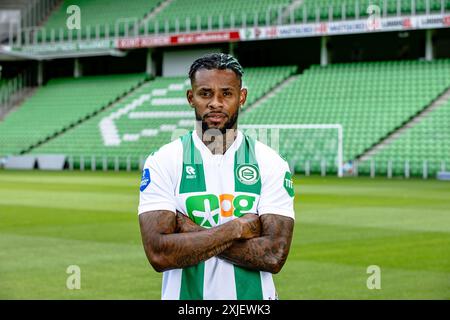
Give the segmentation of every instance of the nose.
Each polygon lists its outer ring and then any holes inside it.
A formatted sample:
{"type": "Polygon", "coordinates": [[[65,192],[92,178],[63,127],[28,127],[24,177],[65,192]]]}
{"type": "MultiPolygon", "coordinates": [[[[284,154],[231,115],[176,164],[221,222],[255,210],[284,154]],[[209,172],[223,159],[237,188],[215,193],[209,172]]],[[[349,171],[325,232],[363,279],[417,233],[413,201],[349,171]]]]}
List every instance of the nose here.
{"type": "Polygon", "coordinates": [[[208,108],[212,110],[222,109],[223,107],[223,101],[220,96],[221,95],[215,94],[214,94],[211,99],[208,103],[208,108]]]}

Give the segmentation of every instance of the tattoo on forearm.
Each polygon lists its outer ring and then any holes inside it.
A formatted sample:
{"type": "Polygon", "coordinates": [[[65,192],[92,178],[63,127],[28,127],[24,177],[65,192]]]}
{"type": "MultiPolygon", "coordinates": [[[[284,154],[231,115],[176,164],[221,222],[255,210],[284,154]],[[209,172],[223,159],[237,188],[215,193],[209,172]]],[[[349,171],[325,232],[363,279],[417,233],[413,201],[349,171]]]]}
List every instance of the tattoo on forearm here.
{"type": "MultiPolygon", "coordinates": [[[[294,220],[283,216],[267,214],[260,217],[262,228],[261,237],[246,240],[224,241],[223,237],[211,247],[205,248],[204,243],[208,236],[207,229],[195,224],[191,219],[180,212],[175,215],[164,214],[164,218],[152,216],[152,222],[156,224],[157,230],[161,230],[160,235],[153,235],[154,249],[164,248],[165,252],[171,252],[166,258],[165,264],[181,268],[197,264],[214,256],[218,257],[240,266],[251,269],[276,273],[281,269],[287,258],[292,238],[294,220]],[[163,234],[167,235],[161,238],[163,234]]],[[[148,225],[147,230],[143,230],[143,236],[153,231],[155,227],[148,225]]],[[[257,228],[257,224],[251,224],[250,228],[257,228]]]]}
{"type": "Polygon", "coordinates": [[[181,255],[177,256],[176,260],[176,264],[180,266],[189,266],[197,264],[201,261],[203,261],[215,256],[219,255],[221,253],[232,245],[232,241],[230,241],[226,243],[218,246],[206,252],[199,252],[193,253],[189,255],[181,255]]]}
{"type": "Polygon", "coordinates": [[[204,230],[206,229],[198,225],[194,222],[188,217],[181,213],[182,212],[177,211],[177,233],[196,232],[204,230]]]}
{"type": "Polygon", "coordinates": [[[261,237],[251,239],[244,241],[234,241],[232,246],[218,256],[234,264],[251,269],[276,273],[280,271],[286,260],[288,255],[292,238],[294,220],[290,218],[268,214],[261,217],[261,221],[263,228],[261,237]]]}
{"type": "Polygon", "coordinates": [[[200,262],[208,259],[221,253],[232,245],[232,241],[236,238],[233,224],[225,224],[213,229],[203,229],[194,233],[176,233],[177,229],[177,218],[172,212],[166,211],[153,211],[153,212],[141,214],[140,219],[141,233],[146,253],[149,260],[157,271],[162,271],[177,268],[182,268],[198,264],[200,262]]]}

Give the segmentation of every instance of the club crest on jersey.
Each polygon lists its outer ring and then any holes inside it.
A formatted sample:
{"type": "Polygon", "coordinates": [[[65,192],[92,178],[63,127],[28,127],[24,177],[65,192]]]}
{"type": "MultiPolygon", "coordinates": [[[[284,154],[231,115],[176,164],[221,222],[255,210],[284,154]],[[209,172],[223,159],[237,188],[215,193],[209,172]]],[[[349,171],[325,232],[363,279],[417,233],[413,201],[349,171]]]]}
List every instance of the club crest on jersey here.
{"type": "Polygon", "coordinates": [[[150,174],[150,170],[146,168],[146,169],[143,170],[140,187],[140,191],[143,192],[147,187],[150,184],[151,180],[150,174]]]}
{"type": "Polygon", "coordinates": [[[247,185],[252,185],[258,182],[260,178],[259,172],[257,167],[253,165],[252,165],[244,164],[246,165],[241,165],[237,167],[236,171],[236,175],[240,182],[247,185]]]}

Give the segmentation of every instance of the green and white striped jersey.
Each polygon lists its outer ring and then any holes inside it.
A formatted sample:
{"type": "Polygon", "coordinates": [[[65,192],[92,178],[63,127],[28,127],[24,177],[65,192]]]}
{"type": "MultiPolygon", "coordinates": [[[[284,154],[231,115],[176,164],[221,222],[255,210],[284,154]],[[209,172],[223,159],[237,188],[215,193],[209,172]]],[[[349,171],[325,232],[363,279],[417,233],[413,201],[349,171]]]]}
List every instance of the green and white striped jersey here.
{"type": "MultiPolygon", "coordinates": [[[[201,227],[209,228],[222,224],[248,213],[259,214],[276,214],[294,218],[293,202],[294,192],[288,164],[271,148],[239,131],[234,142],[223,155],[213,155],[194,130],[171,143],[165,145],[147,158],[142,177],[139,210],[139,214],[155,210],[179,211],[188,216],[201,227]]],[[[254,271],[239,267],[216,257],[207,260],[189,268],[170,270],[163,273],[162,299],[222,299],[226,300],[245,299],[278,299],[271,273],[254,271]]]]}

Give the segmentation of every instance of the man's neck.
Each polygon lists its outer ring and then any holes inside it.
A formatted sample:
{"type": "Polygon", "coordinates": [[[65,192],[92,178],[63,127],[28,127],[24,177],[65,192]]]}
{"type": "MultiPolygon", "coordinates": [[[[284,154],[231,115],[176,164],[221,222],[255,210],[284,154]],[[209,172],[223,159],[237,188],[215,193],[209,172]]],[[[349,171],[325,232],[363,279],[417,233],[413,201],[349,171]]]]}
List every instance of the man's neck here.
{"type": "Polygon", "coordinates": [[[224,134],[218,132],[218,130],[208,130],[205,132],[201,127],[197,126],[196,131],[198,135],[202,141],[214,155],[221,154],[223,155],[233,143],[237,137],[238,132],[236,124],[233,128],[229,129],[228,128],[224,134]]]}

